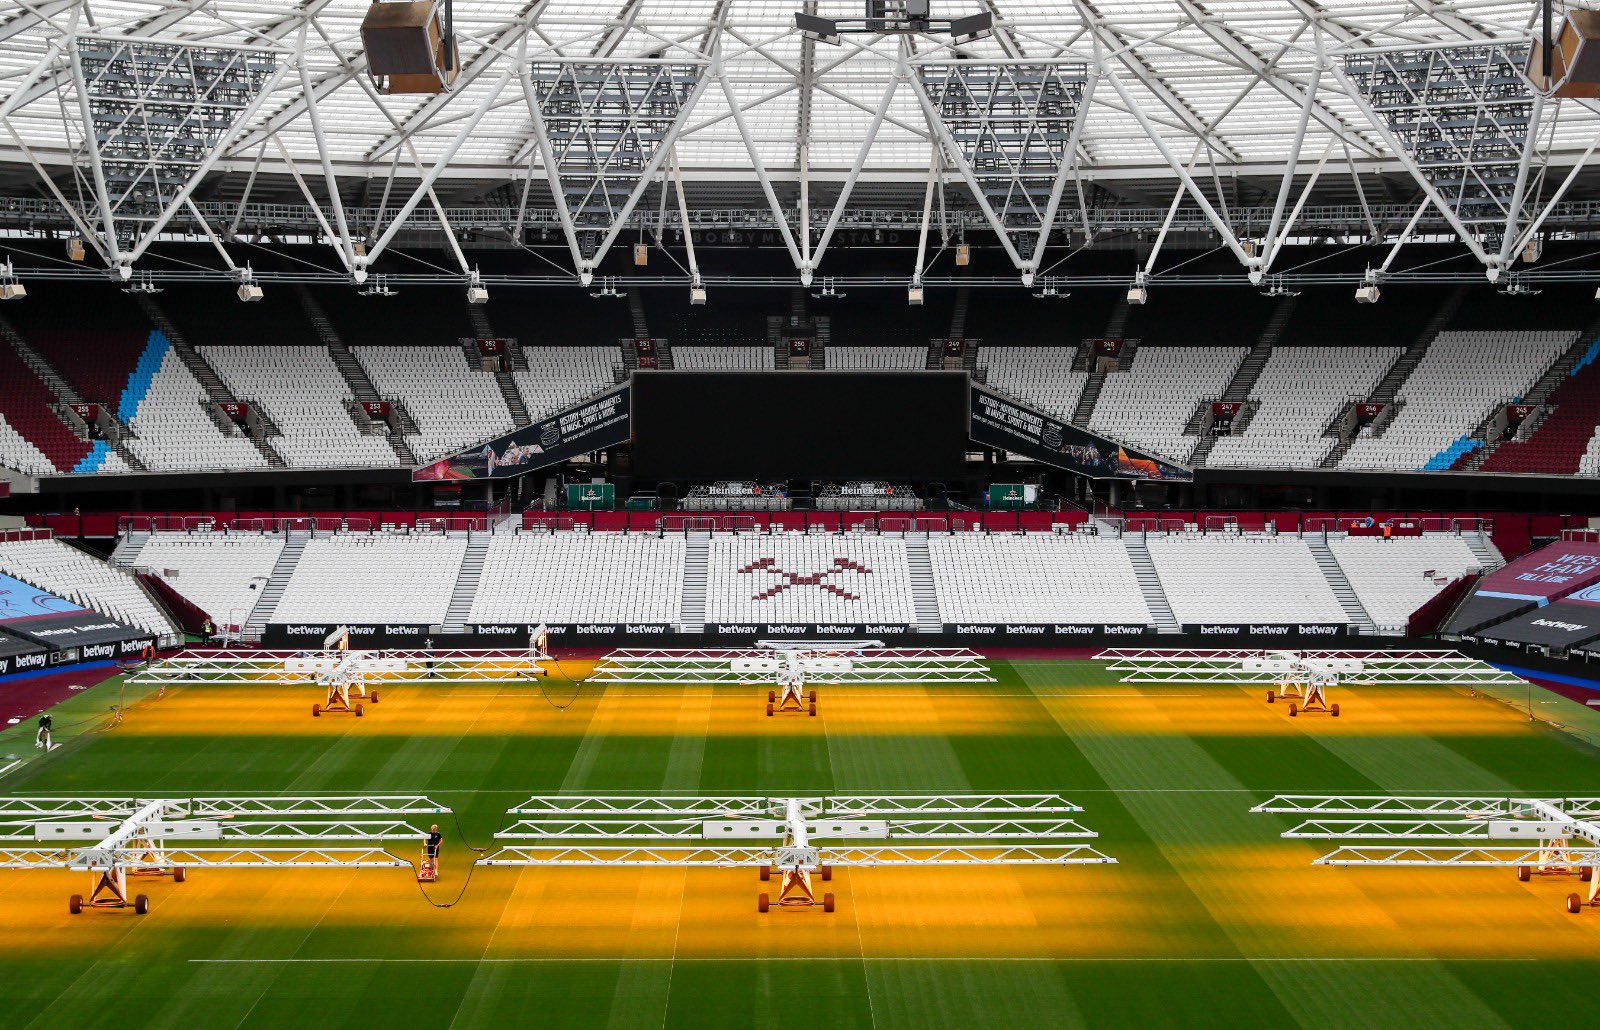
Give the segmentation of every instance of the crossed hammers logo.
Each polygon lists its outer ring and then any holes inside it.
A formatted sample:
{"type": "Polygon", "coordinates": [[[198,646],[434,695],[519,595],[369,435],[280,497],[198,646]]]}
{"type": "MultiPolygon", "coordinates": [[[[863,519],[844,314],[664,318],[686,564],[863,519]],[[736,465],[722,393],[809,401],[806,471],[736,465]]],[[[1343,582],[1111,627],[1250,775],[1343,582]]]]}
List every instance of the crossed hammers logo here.
{"type": "Polygon", "coordinates": [[[779,567],[774,557],[765,557],[737,570],[742,574],[765,572],[781,577],[780,581],[752,596],[752,600],[768,599],[792,587],[807,586],[816,586],[849,600],[859,600],[859,596],[848,591],[834,583],[827,582],[828,578],[847,571],[870,575],[873,570],[849,559],[836,557],[829,568],[818,572],[804,573],[789,572],[779,567]]]}

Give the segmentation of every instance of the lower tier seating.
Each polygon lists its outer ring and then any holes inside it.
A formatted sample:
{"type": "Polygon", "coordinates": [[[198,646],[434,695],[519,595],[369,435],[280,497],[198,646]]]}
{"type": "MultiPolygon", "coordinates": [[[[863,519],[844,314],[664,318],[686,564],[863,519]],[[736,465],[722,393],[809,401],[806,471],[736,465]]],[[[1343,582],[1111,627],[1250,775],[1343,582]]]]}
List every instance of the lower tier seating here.
{"type": "Polygon", "coordinates": [[[1153,622],[1123,541],[1112,537],[1029,534],[1024,536],[965,533],[929,538],[928,546],[941,618],[944,623],[960,622],[1041,624],[1054,623],[1116,623],[1149,625],[1153,622]]]}
{"type": "Polygon", "coordinates": [[[273,614],[274,622],[328,623],[382,621],[407,624],[443,624],[467,546],[466,539],[440,536],[393,536],[354,534],[308,540],[273,614]]]}
{"type": "Polygon", "coordinates": [[[877,623],[913,624],[915,617],[904,542],[897,538],[863,535],[778,534],[774,535],[714,535],[708,553],[705,621],[709,623],[877,623]]]}
{"type": "Polygon", "coordinates": [[[129,626],[141,629],[155,636],[166,646],[181,641],[180,629],[151,598],[131,574],[59,540],[0,541],[0,571],[129,626]]]}
{"type": "Polygon", "coordinates": [[[1146,545],[1176,621],[1181,625],[1208,623],[1275,623],[1348,624],[1349,620],[1304,540],[1293,536],[1176,535],[1150,538],[1146,545]]]}
{"type": "Polygon", "coordinates": [[[1329,547],[1379,633],[1403,634],[1410,615],[1454,578],[1481,569],[1480,563],[1461,537],[1446,535],[1384,539],[1380,537],[1330,536],[1329,547]]]}
{"type": "Polygon", "coordinates": [[[682,593],[685,537],[626,534],[523,534],[497,536],[489,545],[468,623],[566,623],[601,622],[678,623],[682,593]]]}
{"type": "Polygon", "coordinates": [[[133,566],[159,576],[178,593],[208,614],[216,627],[244,625],[284,546],[282,536],[259,534],[224,534],[153,533],[132,560],[133,566]]]}

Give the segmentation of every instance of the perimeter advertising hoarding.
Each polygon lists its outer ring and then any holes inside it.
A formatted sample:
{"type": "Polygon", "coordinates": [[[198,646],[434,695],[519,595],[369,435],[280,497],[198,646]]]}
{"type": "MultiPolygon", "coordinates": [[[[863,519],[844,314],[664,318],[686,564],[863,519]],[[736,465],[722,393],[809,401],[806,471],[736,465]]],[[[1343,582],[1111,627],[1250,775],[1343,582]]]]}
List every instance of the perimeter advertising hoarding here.
{"type": "Polygon", "coordinates": [[[970,388],[969,437],[976,443],[999,448],[1091,478],[1150,480],[1181,482],[1193,481],[1193,471],[1073,426],[972,382],[970,388]]]}
{"type": "Polygon", "coordinates": [[[632,431],[630,386],[625,383],[601,395],[484,444],[459,452],[413,471],[413,481],[451,481],[511,478],[591,452],[629,441],[632,431]]]}

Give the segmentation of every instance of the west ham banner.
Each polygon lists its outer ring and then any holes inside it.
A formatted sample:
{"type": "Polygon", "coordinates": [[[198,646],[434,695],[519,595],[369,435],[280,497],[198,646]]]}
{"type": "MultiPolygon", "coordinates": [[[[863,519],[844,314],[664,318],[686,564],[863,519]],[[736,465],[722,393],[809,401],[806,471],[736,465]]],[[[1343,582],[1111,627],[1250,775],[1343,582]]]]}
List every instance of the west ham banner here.
{"type": "Polygon", "coordinates": [[[629,441],[632,432],[630,386],[625,384],[571,408],[537,421],[529,426],[439,460],[413,471],[413,481],[445,481],[512,478],[590,452],[629,441]]]}
{"type": "Polygon", "coordinates": [[[969,437],[977,443],[1002,449],[1088,477],[1154,480],[1182,482],[1194,480],[1192,471],[1055,419],[1024,404],[972,383],[970,387],[970,412],[969,437]]]}

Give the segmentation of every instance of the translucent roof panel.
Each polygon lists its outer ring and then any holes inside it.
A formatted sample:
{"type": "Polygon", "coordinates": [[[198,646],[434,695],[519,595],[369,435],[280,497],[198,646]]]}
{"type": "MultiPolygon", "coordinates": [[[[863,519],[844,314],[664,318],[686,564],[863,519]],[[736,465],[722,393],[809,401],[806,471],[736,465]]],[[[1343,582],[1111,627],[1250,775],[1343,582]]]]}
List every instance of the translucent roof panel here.
{"type": "MultiPolygon", "coordinates": [[[[793,182],[804,162],[812,175],[839,180],[850,171],[868,142],[864,170],[869,180],[919,180],[932,159],[928,123],[908,64],[923,60],[1074,60],[1099,70],[1083,120],[1077,162],[1084,178],[1171,177],[1169,160],[1144,123],[1153,127],[1176,160],[1255,174],[1278,171],[1294,152],[1294,136],[1310,93],[1310,122],[1299,161],[1304,172],[1328,152],[1367,171],[1400,166],[1334,70],[1351,50],[1527,40],[1536,4],[1510,0],[933,0],[936,18],[992,11],[996,20],[990,37],[955,47],[947,36],[845,34],[837,47],[806,40],[793,26],[796,11],[839,19],[860,18],[861,0],[456,0],[454,16],[462,68],[452,91],[436,95],[384,95],[367,73],[360,28],[370,0],[87,0],[82,4],[0,5],[0,93],[10,128],[0,127],[0,162],[60,167],[83,160],[81,128],[69,114],[76,97],[61,43],[77,32],[260,48],[287,70],[225,147],[218,170],[246,174],[255,163],[281,174],[285,152],[304,175],[328,157],[336,174],[364,178],[429,168],[449,154],[442,176],[501,182],[540,168],[521,76],[528,61],[553,59],[704,60],[709,82],[685,120],[676,155],[687,176],[721,177],[750,168],[752,151],[776,180],[793,182]],[[897,78],[896,93],[874,132],[875,112],[897,78]],[[314,131],[306,91],[311,85],[323,131],[314,131]]],[[[1600,130],[1594,110],[1566,101],[1539,137],[1539,149],[1557,165],[1575,161],[1600,130]]]]}

